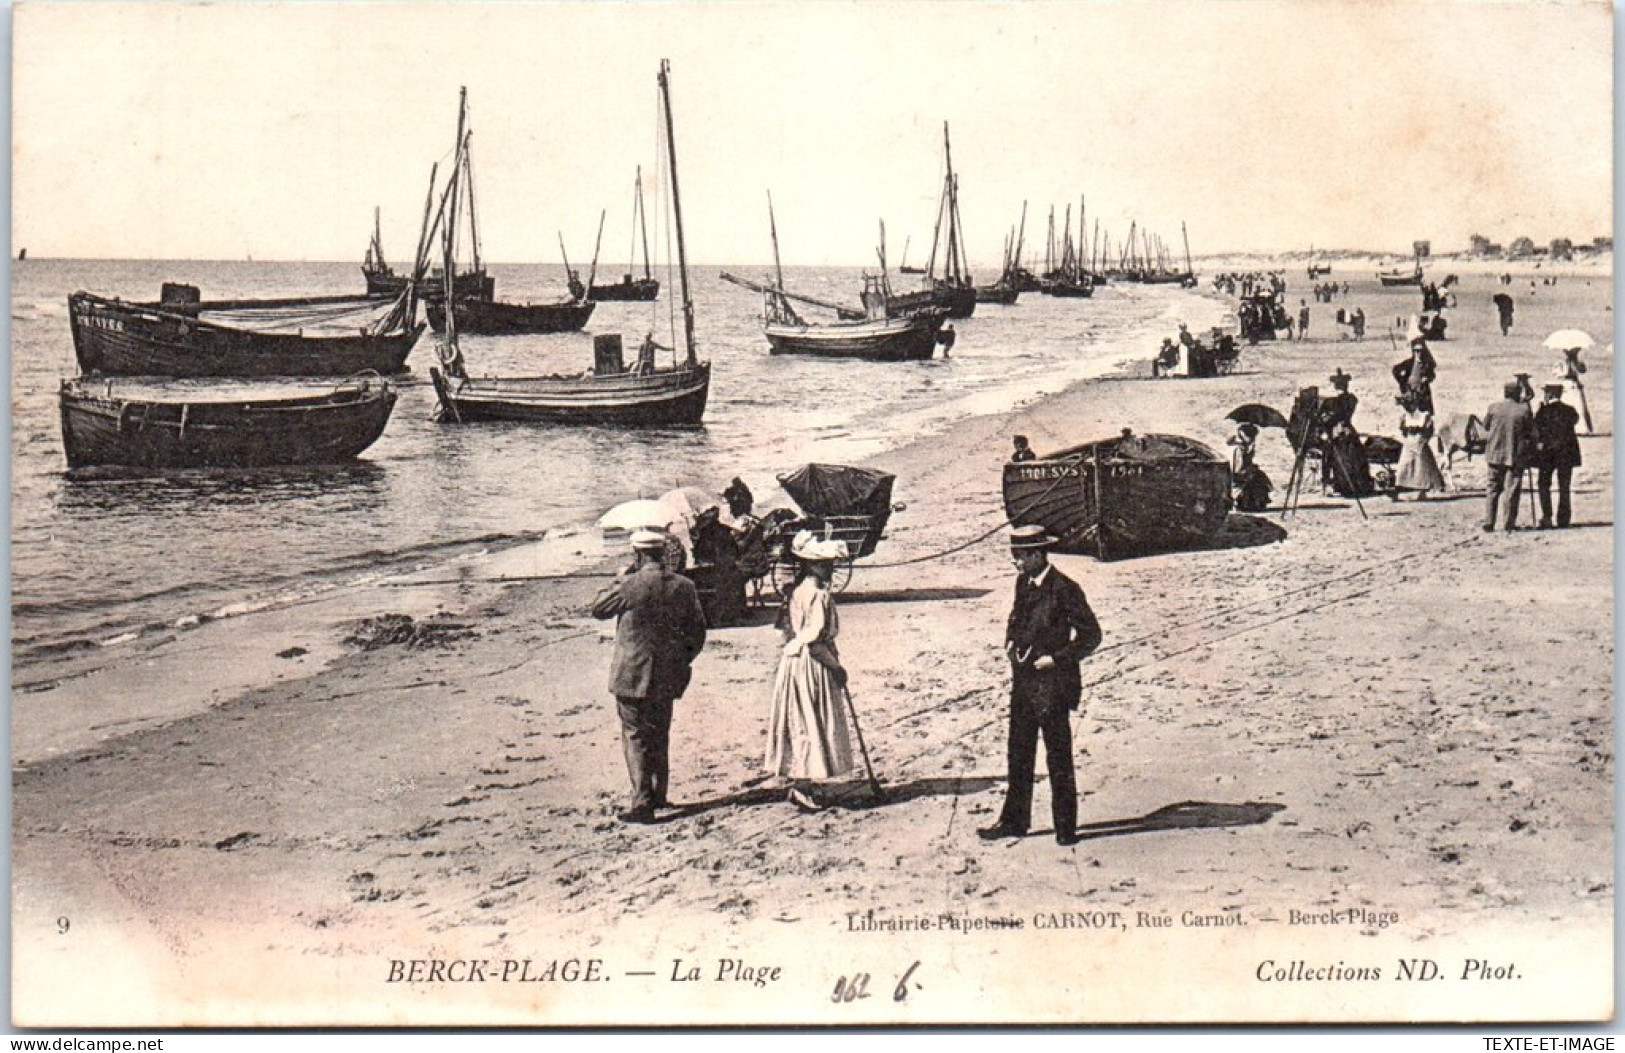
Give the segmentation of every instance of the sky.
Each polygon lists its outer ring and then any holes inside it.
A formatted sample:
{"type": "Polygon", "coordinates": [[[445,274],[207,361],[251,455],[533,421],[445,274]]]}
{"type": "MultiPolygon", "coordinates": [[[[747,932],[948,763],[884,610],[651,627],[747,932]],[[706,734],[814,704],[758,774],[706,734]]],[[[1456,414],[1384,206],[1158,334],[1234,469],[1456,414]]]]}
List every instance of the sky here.
{"type": "Polygon", "coordinates": [[[688,254],[695,264],[770,261],[767,196],[771,191],[785,265],[872,265],[883,220],[890,263],[925,261],[943,180],[943,124],[948,124],[972,262],[996,263],[1026,204],[1027,258],[1042,250],[1050,210],[1080,209],[1117,242],[1135,222],[1181,254],[1184,223],[1193,254],[1354,249],[1407,253],[1418,238],[1445,252],[1465,247],[1469,236],[1591,239],[1612,231],[1612,12],[1608,4],[1357,0],[1117,0],[662,2],[67,4],[24,1],[15,8],[13,72],[13,243],[37,257],[359,260],[380,207],[386,253],[399,264],[415,244],[431,166],[451,156],[459,86],[468,88],[481,237],[487,261],[558,263],[561,234],[577,265],[589,258],[601,211],[606,211],[603,260],[626,259],[636,166],[655,190],[658,64],[668,58],[688,254]]]}

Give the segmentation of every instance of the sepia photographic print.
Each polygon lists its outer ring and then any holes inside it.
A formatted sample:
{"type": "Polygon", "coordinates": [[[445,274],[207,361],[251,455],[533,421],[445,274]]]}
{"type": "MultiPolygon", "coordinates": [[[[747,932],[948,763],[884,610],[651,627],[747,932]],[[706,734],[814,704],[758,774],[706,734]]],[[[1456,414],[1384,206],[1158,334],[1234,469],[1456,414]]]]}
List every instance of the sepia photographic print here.
{"type": "Polygon", "coordinates": [[[1599,2],[678,2],[20,3],[14,8],[11,273],[12,1023],[15,1028],[1582,1024],[1614,1016],[1612,6],[1599,2]]]}

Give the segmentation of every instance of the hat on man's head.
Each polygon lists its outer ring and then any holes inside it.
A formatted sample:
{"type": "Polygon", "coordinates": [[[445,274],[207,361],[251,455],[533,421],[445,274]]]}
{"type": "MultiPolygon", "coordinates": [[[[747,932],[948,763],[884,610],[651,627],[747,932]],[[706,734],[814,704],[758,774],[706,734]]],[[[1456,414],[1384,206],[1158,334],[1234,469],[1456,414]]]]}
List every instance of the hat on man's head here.
{"type": "Polygon", "coordinates": [[[792,540],[790,550],[792,557],[809,562],[833,561],[847,559],[848,549],[843,541],[832,539],[820,539],[810,531],[803,530],[797,533],[792,540]]]}
{"type": "Polygon", "coordinates": [[[656,530],[643,529],[632,533],[630,539],[631,546],[634,550],[655,551],[664,551],[666,544],[666,535],[656,530]]]}
{"type": "Polygon", "coordinates": [[[1058,540],[1049,535],[1041,525],[1024,525],[1011,528],[1010,545],[1014,551],[1043,551],[1058,544],[1058,540]]]}
{"type": "Polygon", "coordinates": [[[1522,393],[1522,388],[1519,381],[1514,380],[1505,383],[1503,387],[1503,395],[1507,398],[1516,398],[1522,393]]]}
{"type": "Polygon", "coordinates": [[[1543,385],[1542,389],[1544,394],[1561,396],[1565,391],[1565,385],[1558,383],[1550,383],[1543,385]]]}
{"type": "Polygon", "coordinates": [[[1335,386],[1340,387],[1347,387],[1353,376],[1346,373],[1339,366],[1336,371],[1329,377],[1330,382],[1335,386]]]}

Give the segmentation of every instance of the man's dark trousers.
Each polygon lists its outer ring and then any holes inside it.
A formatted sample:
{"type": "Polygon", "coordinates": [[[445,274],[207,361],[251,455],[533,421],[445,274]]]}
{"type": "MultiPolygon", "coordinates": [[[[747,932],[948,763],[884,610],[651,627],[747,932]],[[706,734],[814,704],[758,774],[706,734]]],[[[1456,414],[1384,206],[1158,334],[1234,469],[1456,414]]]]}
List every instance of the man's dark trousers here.
{"type": "Polygon", "coordinates": [[[645,810],[666,805],[669,770],[669,743],[673,706],[673,699],[656,697],[644,698],[617,696],[617,707],[621,725],[624,752],[630,780],[633,786],[632,810],[645,810]]]}
{"type": "Polygon", "coordinates": [[[1007,793],[1000,819],[1001,824],[1025,833],[1030,824],[1036,752],[1039,736],[1043,736],[1050,779],[1053,817],[1057,833],[1072,833],[1076,827],[1077,796],[1069,709],[1052,698],[1045,699],[1049,692],[1032,690],[1020,682],[1025,678],[1045,675],[1027,670],[1017,670],[1012,692],[1007,751],[1007,793]]]}

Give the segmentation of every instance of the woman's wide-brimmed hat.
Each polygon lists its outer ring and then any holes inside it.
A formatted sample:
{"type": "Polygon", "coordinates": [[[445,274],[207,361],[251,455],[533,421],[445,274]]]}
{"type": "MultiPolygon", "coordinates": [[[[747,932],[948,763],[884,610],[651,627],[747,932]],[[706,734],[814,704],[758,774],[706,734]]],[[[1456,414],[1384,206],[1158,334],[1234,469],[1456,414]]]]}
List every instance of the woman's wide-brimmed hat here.
{"type": "Polygon", "coordinates": [[[805,562],[837,561],[848,558],[847,544],[839,540],[831,539],[821,539],[811,532],[803,530],[797,533],[792,540],[790,550],[792,556],[805,562]]]}
{"type": "Polygon", "coordinates": [[[1012,528],[1010,536],[1010,547],[1015,551],[1047,550],[1058,543],[1057,539],[1049,535],[1043,527],[1035,525],[1025,525],[1012,528]]]}

